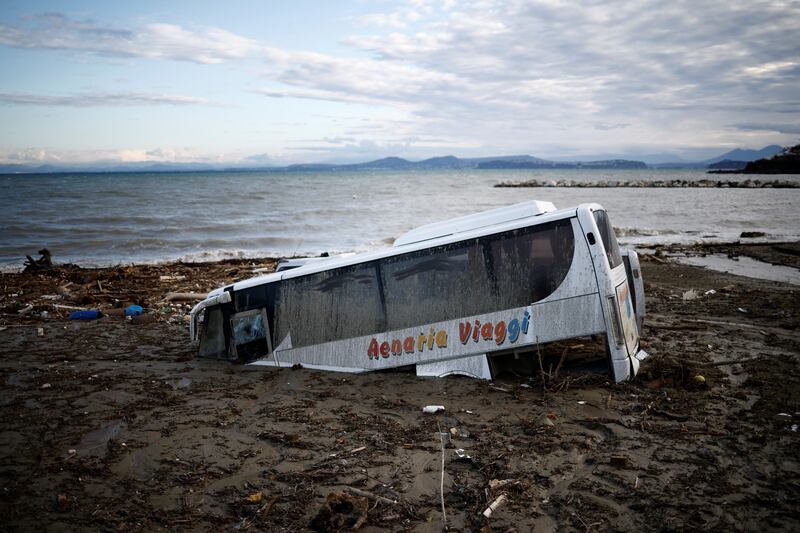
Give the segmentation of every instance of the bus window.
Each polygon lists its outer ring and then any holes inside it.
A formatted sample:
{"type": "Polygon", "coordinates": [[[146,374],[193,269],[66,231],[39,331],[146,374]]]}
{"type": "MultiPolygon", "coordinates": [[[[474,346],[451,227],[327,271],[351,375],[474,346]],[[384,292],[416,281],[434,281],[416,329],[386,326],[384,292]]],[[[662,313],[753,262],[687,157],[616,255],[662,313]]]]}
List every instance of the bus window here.
{"type": "Polygon", "coordinates": [[[607,212],[599,210],[593,213],[603,244],[605,252],[610,268],[613,269],[620,265],[622,261],[620,250],[612,227],[608,219],[607,212]]]}
{"type": "Polygon", "coordinates": [[[222,358],[226,358],[226,341],[223,328],[223,314],[221,308],[217,306],[207,309],[199,351],[200,357],[222,358]]]}
{"type": "Polygon", "coordinates": [[[494,308],[491,287],[482,248],[475,239],[467,242],[444,246],[387,259],[381,265],[381,269],[387,313],[387,327],[391,330],[404,328],[487,312],[494,308]]]}
{"type": "Polygon", "coordinates": [[[497,287],[498,309],[524,306],[541,300],[553,293],[564,280],[571,267],[574,251],[574,233],[570,219],[564,219],[550,224],[517,230],[495,237],[490,237],[490,246],[497,287]]]}
{"type": "Polygon", "coordinates": [[[291,333],[292,347],[298,347],[372,334],[383,329],[385,324],[379,284],[375,264],[370,263],[356,265],[285,280],[281,283],[276,300],[276,326],[275,345],[280,344],[287,335],[291,333]]]}

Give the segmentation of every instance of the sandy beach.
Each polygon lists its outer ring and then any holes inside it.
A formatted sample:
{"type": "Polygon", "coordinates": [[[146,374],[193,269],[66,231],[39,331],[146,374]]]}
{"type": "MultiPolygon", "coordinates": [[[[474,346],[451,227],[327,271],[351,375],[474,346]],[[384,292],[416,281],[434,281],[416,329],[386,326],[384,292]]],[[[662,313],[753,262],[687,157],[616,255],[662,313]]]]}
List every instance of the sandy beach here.
{"type": "MultiPolygon", "coordinates": [[[[672,246],[643,261],[648,311],[642,338],[651,355],[634,381],[615,385],[605,375],[563,372],[557,376],[507,376],[489,383],[465,378],[427,379],[406,371],[355,375],[292,369],[252,368],[196,358],[187,333],[187,307],[162,303],[168,292],[203,292],[275,265],[271,259],[89,269],[62,266],[40,273],[0,274],[0,382],[0,530],[344,530],[356,524],[362,531],[441,531],[444,522],[439,490],[444,446],[444,506],[450,531],[564,531],[794,530],[800,522],[800,401],[796,392],[800,386],[800,286],[736,276],[676,263],[664,256],[682,251],[672,246]],[[88,323],[65,320],[69,310],[52,305],[116,308],[136,303],[147,309],[142,320],[109,316],[88,323]],[[445,405],[444,413],[423,414],[423,405],[445,405]],[[499,500],[489,518],[482,512],[499,500]]],[[[693,255],[711,252],[747,256],[797,268],[798,244],[692,248],[693,255]]]]}

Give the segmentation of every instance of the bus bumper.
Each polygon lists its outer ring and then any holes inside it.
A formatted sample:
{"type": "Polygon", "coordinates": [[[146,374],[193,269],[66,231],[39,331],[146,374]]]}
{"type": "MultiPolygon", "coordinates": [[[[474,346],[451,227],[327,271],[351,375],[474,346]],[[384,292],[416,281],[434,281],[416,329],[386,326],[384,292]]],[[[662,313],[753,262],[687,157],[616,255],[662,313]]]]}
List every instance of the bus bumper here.
{"type": "Polygon", "coordinates": [[[639,349],[635,354],[626,358],[613,360],[613,374],[616,382],[621,382],[632,378],[636,376],[639,370],[640,362],[650,355],[645,350],[639,349]]]}

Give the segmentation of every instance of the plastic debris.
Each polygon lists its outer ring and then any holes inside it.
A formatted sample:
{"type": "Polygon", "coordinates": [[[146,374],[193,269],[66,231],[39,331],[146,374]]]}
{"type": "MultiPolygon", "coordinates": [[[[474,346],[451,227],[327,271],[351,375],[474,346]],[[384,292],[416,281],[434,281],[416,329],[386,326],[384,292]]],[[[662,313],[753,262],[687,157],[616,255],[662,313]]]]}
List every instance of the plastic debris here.
{"type": "Polygon", "coordinates": [[[693,378],[695,382],[700,383],[705,383],[706,381],[705,377],[702,375],[697,375],[693,378]]]}
{"type": "Polygon", "coordinates": [[[95,320],[102,317],[103,315],[101,311],[94,309],[96,310],[89,310],[75,311],[71,313],[68,318],[70,320],[80,320],[84,321],[95,320]]]}
{"type": "Polygon", "coordinates": [[[456,459],[462,461],[472,461],[472,457],[470,455],[466,454],[465,450],[460,448],[455,450],[456,459]]]}
{"type": "Polygon", "coordinates": [[[685,301],[689,301],[697,299],[699,295],[697,291],[693,289],[690,289],[682,294],[682,300],[685,301]]]}
{"type": "Polygon", "coordinates": [[[445,407],[441,405],[429,405],[422,408],[423,413],[432,414],[445,410],[445,407]]]}
{"type": "Polygon", "coordinates": [[[712,289],[705,291],[704,295],[712,295],[716,294],[716,290],[712,289]]]}
{"type": "Polygon", "coordinates": [[[738,311],[742,313],[747,313],[747,310],[743,308],[740,307],[736,309],[738,310],[738,311]]]}
{"type": "Polygon", "coordinates": [[[125,316],[131,317],[134,316],[141,316],[143,312],[143,308],[138,305],[131,305],[126,307],[124,311],[125,316]]]}
{"type": "Polygon", "coordinates": [[[47,389],[52,388],[52,385],[49,383],[44,383],[41,387],[41,389],[47,389]]]}

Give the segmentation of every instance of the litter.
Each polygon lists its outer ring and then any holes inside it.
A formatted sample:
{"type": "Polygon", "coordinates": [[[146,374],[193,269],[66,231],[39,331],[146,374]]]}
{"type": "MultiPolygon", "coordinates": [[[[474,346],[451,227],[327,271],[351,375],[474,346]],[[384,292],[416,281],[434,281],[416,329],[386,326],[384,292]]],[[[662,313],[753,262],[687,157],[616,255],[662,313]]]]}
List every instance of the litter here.
{"type": "Polygon", "coordinates": [[[742,313],[747,313],[747,310],[740,307],[736,309],[738,310],[738,311],[742,313]]]}
{"type": "Polygon", "coordinates": [[[716,294],[716,290],[712,289],[710,289],[703,294],[706,295],[712,295],[716,294]]]}
{"type": "Polygon", "coordinates": [[[258,503],[262,501],[263,500],[264,494],[261,490],[250,495],[245,499],[248,501],[254,503],[258,503]]]}
{"type": "Polygon", "coordinates": [[[25,307],[19,310],[18,313],[20,315],[24,315],[29,313],[34,309],[33,305],[30,305],[30,304],[25,307]]]}
{"type": "Polygon", "coordinates": [[[464,449],[457,449],[456,448],[455,453],[457,460],[464,461],[472,461],[472,457],[470,455],[466,454],[464,449]]]}
{"type": "Polygon", "coordinates": [[[587,402],[583,400],[579,401],[577,401],[577,404],[581,405],[585,405],[587,402]]]}
{"type": "Polygon", "coordinates": [[[80,320],[84,321],[95,320],[103,316],[102,312],[98,310],[83,310],[81,311],[75,311],[71,313],[68,318],[70,320],[80,320]]]}
{"type": "Polygon", "coordinates": [[[697,299],[699,295],[697,291],[693,289],[690,289],[682,294],[682,300],[685,301],[689,301],[697,299]]]}
{"type": "Polygon", "coordinates": [[[486,510],[482,513],[484,517],[489,518],[492,516],[493,512],[499,508],[505,502],[507,498],[505,494],[502,494],[492,502],[486,510]]]}
{"type": "Polygon", "coordinates": [[[432,414],[436,413],[440,411],[444,411],[445,407],[441,405],[430,405],[423,407],[422,411],[427,414],[432,414]]]}
{"type": "Polygon", "coordinates": [[[137,305],[131,305],[127,307],[126,307],[124,311],[125,316],[141,316],[143,312],[143,308],[141,306],[137,305]]]}

